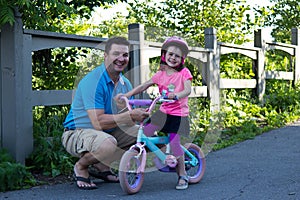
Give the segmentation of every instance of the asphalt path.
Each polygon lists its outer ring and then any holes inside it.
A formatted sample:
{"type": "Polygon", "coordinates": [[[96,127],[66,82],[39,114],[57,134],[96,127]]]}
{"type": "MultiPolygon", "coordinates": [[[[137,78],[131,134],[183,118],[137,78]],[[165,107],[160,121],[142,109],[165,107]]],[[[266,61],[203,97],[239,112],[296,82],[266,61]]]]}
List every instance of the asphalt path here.
{"type": "Polygon", "coordinates": [[[139,193],[132,195],[125,194],[118,183],[106,183],[100,180],[96,180],[96,184],[100,187],[95,190],[79,190],[74,183],[68,183],[49,186],[40,186],[29,189],[5,192],[0,194],[0,199],[27,199],[52,200],[57,199],[72,200],[77,199],[126,200],[154,200],[158,199],[171,200],[177,199],[184,200],[197,199],[210,200],[270,200],[300,200],[300,121],[279,129],[273,130],[256,137],[252,140],[248,140],[221,150],[209,153],[206,158],[207,163],[205,174],[200,183],[189,186],[188,190],[179,191],[175,190],[175,185],[177,178],[176,173],[165,173],[157,171],[146,173],[143,185],[139,193]]]}

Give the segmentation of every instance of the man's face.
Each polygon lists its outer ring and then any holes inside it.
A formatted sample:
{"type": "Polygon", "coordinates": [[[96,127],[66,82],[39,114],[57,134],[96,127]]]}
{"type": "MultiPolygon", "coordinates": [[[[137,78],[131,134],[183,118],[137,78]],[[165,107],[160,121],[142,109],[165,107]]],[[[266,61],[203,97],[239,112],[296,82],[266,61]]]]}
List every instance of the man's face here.
{"type": "Polygon", "coordinates": [[[109,53],[104,53],[104,58],[105,66],[112,72],[121,72],[127,67],[129,60],[129,47],[125,45],[113,44],[112,43],[111,50],[110,49],[109,53]]]}

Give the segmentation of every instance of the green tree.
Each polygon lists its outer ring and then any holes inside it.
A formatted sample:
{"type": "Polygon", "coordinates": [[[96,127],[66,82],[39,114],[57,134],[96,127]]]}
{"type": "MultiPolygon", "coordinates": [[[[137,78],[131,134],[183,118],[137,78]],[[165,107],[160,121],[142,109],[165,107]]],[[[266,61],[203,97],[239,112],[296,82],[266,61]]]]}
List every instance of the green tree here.
{"type": "Polygon", "coordinates": [[[17,10],[22,14],[22,18],[25,28],[40,30],[55,31],[59,31],[58,27],[61,22],[69,18],[75,18],[79,17],[90,18],[92,9],[98,6],[108,6],[115,3],[119,1],[115,0],[101,0],[97,1],[83,0],[74,0],[70,1],[62,0],[0,0],[0,29],[4,24],[8,23],[12,25],[15,22],[14,15],[15,10],[17,10]]]}
{"type": "MultiPolygon", "coordinates": [[[[299,27],[300,23],[300,12],[299,14],[300,6],[300,1],[296,0],[269,0],[272,4],[272,6],[267,7],[268,11],[270,14],[266,16],[265,25],[267,26],[271,26],[273,29],[271,34],[276,41],[279,42],[286,43],[290,43],[291,41],[291,29],[299,27]]],[[[261,10],[257,9],[257,11],[261,14],[263,14],[261,10]]]]}
{"type": "MultiPolygon", "coordinates": [[[[204,29],[210,27],[217,28],[218,40],[224,42],[228,42],[237,44],[241,44],[248,41],[246,35],[252,34],[255,28],[262,25],[262,17],[257,16],[255,21],[249,14],[250,6],[245,3],[245,0],[216,0],[212,1],[206,0],[194,0],[178,1],[174,0],[158,1],[151,1],[142,2],[138,0],[135,0],[130,3],[131,9],[129,16],[138,22],[144,24],[149,27],[159,27],[164,29],[161,33],[162,34],[166,35],[166,30],[176,30],[187,38],[197,42],[203,46],[204,42],[204,29]]],[[[157,41],[157,32],[150,31],[152,32],[147,35],[149,40],[154,39],[157,41]]]]}

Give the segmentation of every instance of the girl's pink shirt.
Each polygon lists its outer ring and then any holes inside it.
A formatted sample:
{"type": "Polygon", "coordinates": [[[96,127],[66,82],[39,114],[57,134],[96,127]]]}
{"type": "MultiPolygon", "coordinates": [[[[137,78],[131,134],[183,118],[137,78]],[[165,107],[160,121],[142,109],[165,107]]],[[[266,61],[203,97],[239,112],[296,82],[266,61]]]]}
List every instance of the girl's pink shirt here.
{"type": "MultiPolygon", "coordinates": [[[[188,80],[192,80],[192,76],[190,71],[186,68],[184,68],[179,72],[174,72],[173,74],[169,75],[164,71],[159,71],[152,77],[152,81],[158,86],[160,94],[161,94],[163,90],[167,90],[167,94],[171,92],[177,93],[183,91],[184,89],[184,82],[188,80]]],[[[188,97],[184,97],[175,102],[171,103],[166,102],[161,105],[160,108],[161,111],[167,114],[178,116],[189,116],[188,97]]]]}

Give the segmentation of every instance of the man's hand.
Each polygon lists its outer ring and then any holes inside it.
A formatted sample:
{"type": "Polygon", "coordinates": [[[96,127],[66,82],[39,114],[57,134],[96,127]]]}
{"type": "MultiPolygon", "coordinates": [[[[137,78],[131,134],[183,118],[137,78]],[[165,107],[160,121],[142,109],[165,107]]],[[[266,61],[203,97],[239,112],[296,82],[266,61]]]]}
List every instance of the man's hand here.
{"type": "Polygon", "coordinates": [[[130,116],[133,121],[135,121],[140,122],[144,120],[148,117],[149,117],[149,113],[145,111],[147,110],[143,108],[137,108],[135,109],[134,109],[130,111],[128,112],[130,112],[130,116]]]}
{"type": "Polygon", "coordinates": [[[125,101],[120,98],[125,95],[123,94],[119,93],[121,94],[117,94],[114,98],[114,99],[116,102],[117,107],[120,109],[124,109],[126,106],[126,105],[125,101]]]}

